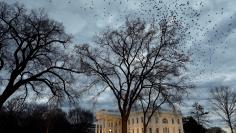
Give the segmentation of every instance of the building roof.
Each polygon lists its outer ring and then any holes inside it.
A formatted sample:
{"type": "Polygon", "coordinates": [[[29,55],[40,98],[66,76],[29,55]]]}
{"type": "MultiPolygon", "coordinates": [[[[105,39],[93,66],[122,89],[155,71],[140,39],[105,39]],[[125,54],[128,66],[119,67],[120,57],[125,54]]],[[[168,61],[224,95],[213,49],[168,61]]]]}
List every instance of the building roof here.
{"type": "MultiPolygon", "coordinates": [[[[100,114],[100,113],[108,115],[114,116],[118,117],[116,116],[120,117],[120,112],[116,110],[109,110],[103,109],[97,112],[98,113],[100,114]]],[[[180,111],[172,111],[174,110],[170,111],[172,110],[163,109],[160,111],[158,111],[158,113],[163,114],[169,114],[182,115],[180,111]]],[[[140,110],[134,110],[130,112],[131,114],[136,113],[142,113],[142,111],[140,110]]]]}

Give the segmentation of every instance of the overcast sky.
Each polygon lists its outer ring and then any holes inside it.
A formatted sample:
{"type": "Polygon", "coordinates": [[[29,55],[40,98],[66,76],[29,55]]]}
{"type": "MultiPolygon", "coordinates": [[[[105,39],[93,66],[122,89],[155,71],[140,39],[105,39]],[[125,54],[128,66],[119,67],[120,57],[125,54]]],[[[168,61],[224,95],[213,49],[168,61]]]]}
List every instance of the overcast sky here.
{"type": "MultiPolygon", "coordinates": [[[[208,105],[208,92],[210,88],[220,85],[228,85],[236,88],[236,58],[235,54],[236,48],[235,41],[236,43],[236,35],[235,31],[236,25],[236,0],[203,0],[202,2],[198,0],[192,0],[186,1],[182,0],[169,0],[169,2],[177,1],[177,3],[189,3],[191,8],[201,13],[199,19],[195,21],[202,28],[198,29],[192,29],[193,36],[194,38],[190,42],[193,55],[192,57],[193,63],[189,64],[189,69],[188,73],[190,78],[190,81],[196,85],[196,87],[191,93],[182,106],[182,111],[186,116],[193,102],[198,102],[204,105],[208,105]]],[[[23,4],[28,8],[33,9],[44,8],[50,17],[60,22],[65,26],[66,32],[74,36],[74,44],[78,44],[92,41],[93,36],[108,27],[116,28],[123,24],[124,18],[127,14],[141,16],[146,13],[145,9],[149,9],[149,7],[153,5],[142,0],[0,0],[10,3],[18,2],[23,4]]],[[[109,94],[103,94],[103,96],[99,97],[95,108],[110,108],[113,102],[109,94]]],[[[88,108],[92,107],[91,97],[85,99],[91,102],[82,102],[82,104],[87,105],[88,108]]],[[[188,13],[188,9],[184,12],[188,13]]],[[[206,106],[207,110],[210,106],[206,106]]]]}

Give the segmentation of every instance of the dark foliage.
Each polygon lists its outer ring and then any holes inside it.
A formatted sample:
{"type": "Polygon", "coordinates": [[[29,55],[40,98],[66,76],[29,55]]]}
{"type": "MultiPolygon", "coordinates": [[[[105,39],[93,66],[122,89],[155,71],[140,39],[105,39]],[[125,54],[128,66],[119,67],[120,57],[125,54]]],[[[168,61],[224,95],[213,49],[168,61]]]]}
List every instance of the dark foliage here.
{"type": "MultiPolygon", "coordinates": [[[[89,133],[94,132],[92,128],[93,126],[93,114],[87,110],[83,110],[83,112],[84,113],[77,113],[78,117],[83,118],[89,118],[87,119],[81,119],[79,122],[75,123],[71,122],[70,116],[69,112],[68,114],[62,110],[57,108],[55,109],[49,109],[48,107],[39,105],[25,105],[25,109],[20,111],[10,110],[6,108],[3,109],[0,113],[0,133],[89,133]]],[[[76,109],[78,110],[82,110],[83,109],[76,109]]]]}
{"type": "Polygon", "coordinates": [[[206,133],[206,129],[201,125],[199,125],[197,121],[192,117],[184,117],[183,119],[183,123],[184,133],[206,133]]]}
{"type": "Polygon", "coordinates": [[[227,133],[225,131],[218,127],[213,127],[209,129],[208,128],[206,133],[227,133]]]}

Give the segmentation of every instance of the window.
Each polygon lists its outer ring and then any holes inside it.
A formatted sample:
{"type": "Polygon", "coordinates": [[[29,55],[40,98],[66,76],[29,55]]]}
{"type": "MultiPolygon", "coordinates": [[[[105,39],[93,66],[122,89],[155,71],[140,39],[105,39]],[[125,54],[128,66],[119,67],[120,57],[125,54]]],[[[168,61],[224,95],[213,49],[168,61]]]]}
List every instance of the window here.
{"type": "Polygon", "coordinates": [[[174,124],[174,119],[172,117],[172,124],[174,124]]]}
{"type": "Polygon", "coordinates": [[[134,133],[134,129],[132,130],[133,132],[134,133]]]}
{"type": "Polygon", "coordinates": [[[132,124],[134,124],[134,119],[132,119],[132,124]]]}
{"type": "Polygon", "coordinates": [[[144,120],[142,116],[141,119],[142,124],[144,120]]]}
{"type": "Polygon", "coordinates": [[[130,125],[130,120],[128,120],[128,125],[130,125]]]}
{"type": "Polygon", "coordinates": [[[158,122],[158,117],[155,117],[155,120],[157,124],[158,122]]]}
{"type": "Polygon", "coordinates": [[[159,133],[159,128],[156,128],[156,133],[159,133]]]}
{"type": "Polygon", "coordinates": [[[102,125],[100,125],[100,133],[102,133],[102,125]]]}
{"type": "Polygon", "coordinates": [[[181,129],[179,129],[179,133],[181,133],[181,129]]]}
{"type": "Polygon", "coordinates": [[[149,133],[152,133],[152,128],[149,128],[149,133]]]}
{"type": "Polygon", "coordinates": [[[142,127],[142,133],[144,133],[144,129],[142,127]]]}
{"type": "Polygon", "coordinates": [[[137,128],[137,133],[139,133],[139,128],[137,128]]]}
{"type": "Polygon", "coordinates": [[[137,119],[137,125],[139,123],[139,119],[137,117],[136,121],[137,119]]]}
{"type": "Polygon", "coordinates": [[[165,117],[162,121],[163,124],[168,124],[168,121],[165,117]]]}
{"type": "Polygon", "coordinates": [[[97,133],[99,133],[99,125],[96,126],[97,130],[97,133]]]}
{"type": "Polygon", "coordinates": [[[169,133],[169,128],[165,127],[164,129],[163,127],[163,133],[169,133]]]}
{"type": "Polygon", "coordinates": [[[178,121],[178,124],[180,124],[180,119],[176,120],[178,121]]]}

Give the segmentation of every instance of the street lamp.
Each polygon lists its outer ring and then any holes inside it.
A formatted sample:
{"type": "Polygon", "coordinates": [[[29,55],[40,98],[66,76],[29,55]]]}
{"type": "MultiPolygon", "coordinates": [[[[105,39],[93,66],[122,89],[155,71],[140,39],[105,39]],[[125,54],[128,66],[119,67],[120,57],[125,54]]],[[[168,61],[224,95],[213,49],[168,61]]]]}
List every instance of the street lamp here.
{"type": "Polygon", "coordinates": [[[112,131],[113,130],[109,129],[109,133],[112,133],[112,131]]]}

